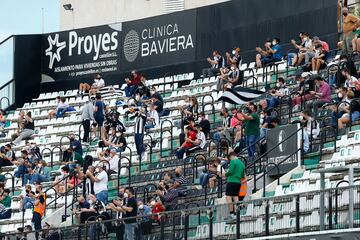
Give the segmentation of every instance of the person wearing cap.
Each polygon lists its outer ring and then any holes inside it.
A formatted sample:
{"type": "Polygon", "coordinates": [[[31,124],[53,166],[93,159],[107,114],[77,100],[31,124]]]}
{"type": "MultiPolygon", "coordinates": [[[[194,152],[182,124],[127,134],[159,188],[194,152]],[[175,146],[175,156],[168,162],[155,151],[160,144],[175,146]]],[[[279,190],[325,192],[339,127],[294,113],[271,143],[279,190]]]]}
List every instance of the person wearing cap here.
{"type": "Polygon", "coordinates": [[[94,115],[94,108],[95,98],[91,96],[90,100],[86,101],[82,109],[82,115],[81,115],[83,130],[84,128],[84,133],[82,141],[87,143],[89,140],[90,133],[91,129],[91,121],[95,122],[94,115]]]}
{"type": "Polygon", "coordinates": [[[308,92],[313,90],[314,88],[314,82],[312,78],[311,79],[311,74],[307,72],[302,72],[304,73],[298,74],[296,76],[296,80],[299,81],[299,86],[295,96],[292,99],[293,112],[294,111],[298,111],[301,107],[301,103],[309,100],[313,98],[313,96],[308,92]]]}
{"type": "Polygon", "coordinates": [[[230,220],[235,218],[236,214],[233,203],[238,202],[239,200],[239,193],[241,186],[241,181],[245,176],[245,166],[243,162],[238,157],[235,152],[231,152],[228,157],[229,161],[230,161],[230,165],[225,175],[227,177],[226,192],[226,200],[229,209],[230,215],[228,218],[230,220]]]}

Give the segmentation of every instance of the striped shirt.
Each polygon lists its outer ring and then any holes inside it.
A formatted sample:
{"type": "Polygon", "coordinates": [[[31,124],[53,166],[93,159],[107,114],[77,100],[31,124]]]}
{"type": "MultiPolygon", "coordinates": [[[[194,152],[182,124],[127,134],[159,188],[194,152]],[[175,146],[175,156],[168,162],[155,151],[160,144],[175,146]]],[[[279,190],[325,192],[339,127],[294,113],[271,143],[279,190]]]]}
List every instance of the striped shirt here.
{"type": "Polygon", "coordinates": [[[144,128],[146,121],[146,115],[142,113],[138,112],[134,115],[136,116],[135,123],[135,133],[138,134],[142,134],[144,133],[144,129],[146,128],[144,128]]]}

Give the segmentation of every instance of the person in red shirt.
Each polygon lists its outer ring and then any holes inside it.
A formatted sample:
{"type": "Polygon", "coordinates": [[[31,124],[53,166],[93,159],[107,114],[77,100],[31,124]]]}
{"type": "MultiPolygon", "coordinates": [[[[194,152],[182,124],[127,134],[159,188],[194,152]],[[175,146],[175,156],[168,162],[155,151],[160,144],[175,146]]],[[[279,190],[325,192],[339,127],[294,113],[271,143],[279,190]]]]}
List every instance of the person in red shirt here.
{"type": "Polygon", "coordinates": [[[158,222],[160,221],[160,216],[157,214],[164,212],[166,209],[162,202],[162,198],[160,197],[154,197],[156,198],[152,198],[150,204],[152,207],[152,214],[155,214],[152,216],[153,220],[154,220],[158,222]]]}
{"type": "Polygon", "coordinates": [[[134,69],[131,73],[131,78],[125,78],[125,83],[126,81],[127,85],[124,90],[125,92],[126,97],[130,97],[134,95],[134,94],[138,88],[141,82],[141,75],[135,70],[134,69]]]}
{"type": "Polygon", "coordinates": [[[195,146],[194,144],[197,138],[197,130],[192,128],[191,126],[187,126],[185,129],[185,134],[186,138],[183,144],[178,149],[176,153],[176,155],[178,159],[182,159],[186,150],[195,146]]]}

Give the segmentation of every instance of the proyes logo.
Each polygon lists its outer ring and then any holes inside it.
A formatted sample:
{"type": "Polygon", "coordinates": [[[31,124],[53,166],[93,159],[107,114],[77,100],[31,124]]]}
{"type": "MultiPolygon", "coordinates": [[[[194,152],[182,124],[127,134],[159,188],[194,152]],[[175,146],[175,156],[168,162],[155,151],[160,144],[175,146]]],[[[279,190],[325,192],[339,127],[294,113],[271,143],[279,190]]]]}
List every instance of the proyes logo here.
{"type": "Polygon", "coordinates": [[[49,57],[49,69],[52,69],[55,61],[60,62],[61,58],[60,51],[68,46],[68,56],[87,54],[92,54],[92,60],[95,61],[99,59],[100,51],[104,52],[113,51],[117,49],[118,45],[118,41],[117,37],[119,32],[106,33],[102,34],[94,35],[79,36],[77,32],[71,30],[68,34],[68,41],[59,42],[59,34],[55,34],[54,39],[49,34],[48,39],[49,47],[45,51],[45,55],[49,57]]]}

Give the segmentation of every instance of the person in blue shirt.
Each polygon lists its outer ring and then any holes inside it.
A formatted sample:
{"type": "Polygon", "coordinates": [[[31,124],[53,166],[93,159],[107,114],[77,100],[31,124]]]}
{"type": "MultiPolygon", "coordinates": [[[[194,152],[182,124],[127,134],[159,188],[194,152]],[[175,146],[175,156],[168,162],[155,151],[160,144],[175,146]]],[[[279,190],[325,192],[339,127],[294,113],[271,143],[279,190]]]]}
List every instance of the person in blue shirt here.
{"type": "Polygon", "coordinates": [[[256,51],[259,53],[256,56],[256,66],[259,68],[266,66],[268,64],[276,62],[282,60],[283,54],[282,48],[280,44],[280,39],[278,38],[273,38],[273,40],[271,41],[267,40],[265,44],[265,49],[261,49],[260,47],[256,47],[256,51]]]}
{"type": "Polygon", "coordinates": [[[96,96],[96,100],[94,113],[94,117],[98,127],[100,130],[103,126],[103,124],[105,120],[105,107],[106,107],[104,103],[100,94],[97,94],[96,96]]]}
{"type": "Polygon", "coordinates": [[[75,139],[75,135],[74,133],[70,133],[69,135],[70,145],[71,148],[80,155],[82,156],[83,155],[83,151],[81,142],[80,141],[75,139]]]}

